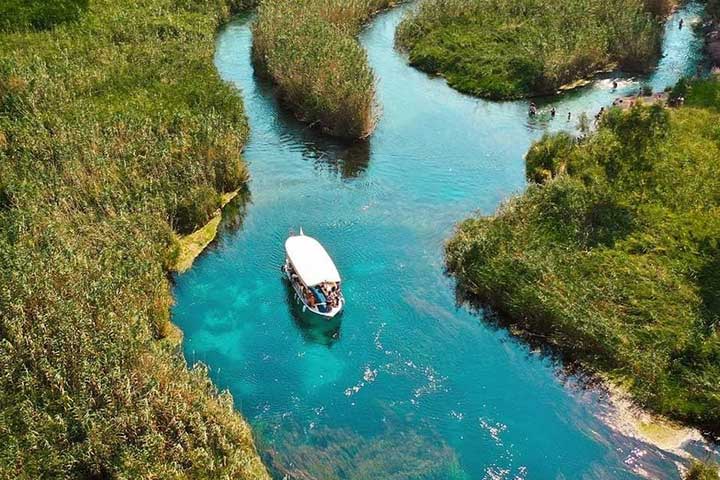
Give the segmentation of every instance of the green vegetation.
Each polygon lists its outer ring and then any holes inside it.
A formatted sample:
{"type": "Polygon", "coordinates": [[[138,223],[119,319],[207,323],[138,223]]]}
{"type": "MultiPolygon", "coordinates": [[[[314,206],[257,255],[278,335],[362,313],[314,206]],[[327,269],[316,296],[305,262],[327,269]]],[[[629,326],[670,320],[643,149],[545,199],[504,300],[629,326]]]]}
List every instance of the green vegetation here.
{"type": "Polygon", "coordinates": [[[659,21],[670,9],[670,0],[649,1],[645,3],[641,0],[572,0],[568,1],[548,0],[426,0],[402,22],[397,33],[397,43],[409,53],[411,64],[427,72],[444,76],[452,87],[470,94],[497,99],[508,99],[553,92],[563,85],[616,66],[628,71],[644,71],[653,65],[660,53],[662,26],[659,21]]]}
{"type": "Polygon", "coordinates": [[[170,307],[172,300],[166,271],[178,258],[177,232],[187,232],[206,222],[219,205],[221,194],[244,186],[247,175],[240,153],[248,130],[239,96],[219,79],[212,62],[216,28],[237,6],[221,0],[134,0],[123,2],[96,0],[69,16],[57,12],[70,2],[23,2],[3,5],[3,14],[20,12],[22,18],[8,20],[0,36],[0,221],[0,478],[267,478],[246,423],[234,410],[230,395],[218,395],[202,367],[189,369],[171,341],[170,307]]]}
{"type": "Polygon", "coordinates": [[[521,328],[571,361],[578,362],[627,388],[638,402],[656,412],[696,426],[715,435],[720,434],[720,274],[720,103],[709,107],[720,92],[720,82],[705,81],[688,84],[686,107],[669,111],[659,106],[635,107],[625,112],[613,108],[604,118],[597,133],[577,142],[566,134],[547,136],[533,146],[526,157],[528,178],[545,182],[529,186],[525,194],[506,203],[495,216],[475,218],[463,222],[447,246],[447,264],[464,289],[503,315],[501,319],[521,328]]]}
{"type": "Polygon", "coordinates": [[[720,474],[716,465],[712,464],[702,463],[698,462],[694,462],[689,470],[686,474],[684,478],[686,480],[717,480],[720,478],[720,474]]]}
{"type": "Polygon", "coordinates": [[[355,38],[364,23],[372,14],[392,4],[391,0],[266,0],[260,4],[253,40],[253,55],[256,65],[276,84],[280,97],[302,120],[318,125],[330,135],[351,138],[365,138],[372,132],[375,124],[375,79],[364,51],[355,38]]]}
{"type": "Polygon", "coordinates": [[[88,9],[89,0],[56,0],[52,1],[42,0],[4,0],[0,6],[0,30],[7,31],[11,30],[18,31],[33,29],[39,30],[50,28],[56,25],[70,21],[76,20],[88,9]]]}

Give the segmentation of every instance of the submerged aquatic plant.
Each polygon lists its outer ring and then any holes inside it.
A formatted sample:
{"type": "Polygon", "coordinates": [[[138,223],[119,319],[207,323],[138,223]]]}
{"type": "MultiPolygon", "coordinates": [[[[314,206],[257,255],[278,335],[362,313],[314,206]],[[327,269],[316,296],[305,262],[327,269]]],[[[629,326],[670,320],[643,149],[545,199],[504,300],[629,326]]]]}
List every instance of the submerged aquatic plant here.
{"type": "MultiPolygon", "coordinates": [[[[346,428],[317,427],[307,432],[298,425],[290,422],[281,422],[281,428],[274,435],[272,440],[263,445],[267,464],[279,477],[308,480],[321,480],[333,478],[343,478],[349,480],[380,478],[387,480],[418,480],[465,479],[454,451],[441,439],[430,432],[404,431],[400,430],[382,432],[372,436],[363,436],[346,428]]],[[[262,430],[259,436],[263,438],[262,430]]]]}

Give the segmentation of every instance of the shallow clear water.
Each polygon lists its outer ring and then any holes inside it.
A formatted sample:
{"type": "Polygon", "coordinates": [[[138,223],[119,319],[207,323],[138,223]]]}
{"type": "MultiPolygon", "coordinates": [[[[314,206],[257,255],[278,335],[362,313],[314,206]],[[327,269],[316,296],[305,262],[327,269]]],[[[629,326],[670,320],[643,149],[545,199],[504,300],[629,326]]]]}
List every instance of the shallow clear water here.
{"type": "MultiPolygon", "coordinates": [[[[443,274],[442,248],[455,223],[478,210],[487,214],[525,186],[523,154],[545,129],[573,128],[581,111],[592,115],[619,95],[637,91],[639,82],[625,78],[614,93],[609,78],[580,91],[552,100],[559,113],[554,120],[543,114],[529,122],[526,102],[493,103],[467,97],[407,66],[405,59],[393,49],[393,34],[406,6],[380,15],[361,37],[378,78],[378,99],[382,114],[377,130],[367,144],[345,145],[318,135],[279,109],[269,86],[255,77],[250,62],[251,35],[247,18],[231,24],[218,35],[216,63],[221,75],[242,91],[252,131],[245,155],[252,173],[251,201],[245,209],[232,206],[225,210],[223,229],[217,243],[186,273],[177,277],[174,320],[185,333],[184,350],[189,362],[206,362],[218,387],[231,390],[238,407],[256,429],[262,452],[279,477],[304,473],[313,478],[423,478],[458,479],[635,478],[642,470],[656,478],[675,478],[677,458],[617,432],[601,419],[609,410],[600,392],[578,388],[576,380],[558,374],[557,365],[456,303],[454,282],[443,274]],[[284,240],[291,229],[302,227],[330,250],[343,276],[347,308],[339,320],[331,324],[302,315],[281,277],[284,240]]],[[[690,28],[678,29],[676,17],[669,21],[664,58],[649,81],[656,89],[672,84],[683,74],[694,73],[699,43],[690,28]]],[[[681,12],[688,26],[700,10],[693,3],[681,12]]]]}

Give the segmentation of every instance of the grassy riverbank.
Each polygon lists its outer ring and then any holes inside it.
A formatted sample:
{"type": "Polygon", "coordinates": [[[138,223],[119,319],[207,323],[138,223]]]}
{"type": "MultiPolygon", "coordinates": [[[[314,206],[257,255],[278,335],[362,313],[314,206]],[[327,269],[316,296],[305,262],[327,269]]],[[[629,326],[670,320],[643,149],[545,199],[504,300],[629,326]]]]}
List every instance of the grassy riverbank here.
{"type": "Polygon", "coordinates": [[[716,173],[720,167],[720,108],[717,102],[720,83],[708,81],[693,84],[687,94],[686,108],[669,111],[659,107],[636,107],[626,112],[611,110],[596,133],[578,144],[565,134],[546,137],[532,147],[527,156],[528,178],[546,178],[543,185],[531,185],[525,194],[506,203],[494,217],[479,217],[462,222],[447,246],[447,263],[463,288],[501,313],[503,320],[528,332],[528,337],[624,386],[642,406],[720,436],[720,302],[720,181],[716,173]]]}
{"type": "Polygon", "coordinates": [[[452,87],[466,93],[496,99],[507,99],[557,91],[560,86],[589,76],[598,71],[618,67],[627,71],[644,71],[653,66],[659,56],[663,29],[659,20],[669,12],[672,0],[647,1],[637,0],[620,0],[613,2],[598,0],[572,0],[564,2],[553,0],[426,0],[403,20],[397,32],[397,44],[408,52],[411,64],[429,73],[443,75],[452,87]]]}
{"type": "Polygon", "coordinates": [[[253,31],[253,55],[255,63],[275,84],[282,101],[304,121],[318,126],[331,135],[355,139],[367,137],[372,131],[376,122],[375,99],[375,79],[364,51],[356,37],[365,21],[376,12],[393,4],[392,0],[263,0],[258,10],[258,18],[253,31]]]}
{"type": "Polygon", "coordinates": [[[2,5],[2,13],[19,17],[0,26],[0,172],[0,438],[0,478],[268,478],[257,455],[249,427],[234,410],[231,397],[218,394],[202,368],[189,369],[170,341],[162,340],[173,332],[169,321],[172,299],[166,271],[178,260],[176,233],[187,233],[206,223],[220,204],[222,194],[244,186],[248,175],[240,155],[248,130],[240,98],[218,76],[212,63],[216,28],[239,4],[217,0],[133,0],[126,2],[67,0],[60,2],[12,2],[2,5]]]}

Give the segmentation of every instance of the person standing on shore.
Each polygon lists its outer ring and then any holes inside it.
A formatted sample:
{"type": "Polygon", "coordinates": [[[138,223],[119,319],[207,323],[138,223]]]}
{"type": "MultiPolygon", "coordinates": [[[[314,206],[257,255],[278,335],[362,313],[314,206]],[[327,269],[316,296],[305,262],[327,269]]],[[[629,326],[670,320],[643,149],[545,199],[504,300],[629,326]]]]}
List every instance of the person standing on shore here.
{"type": "Polygon", "coordinates": [[[596,114],[595,119],[595,124],[598,124],[602,118],[602,117],[604,113],[604,107],[601,107],[598,113],[596,114]]]}

